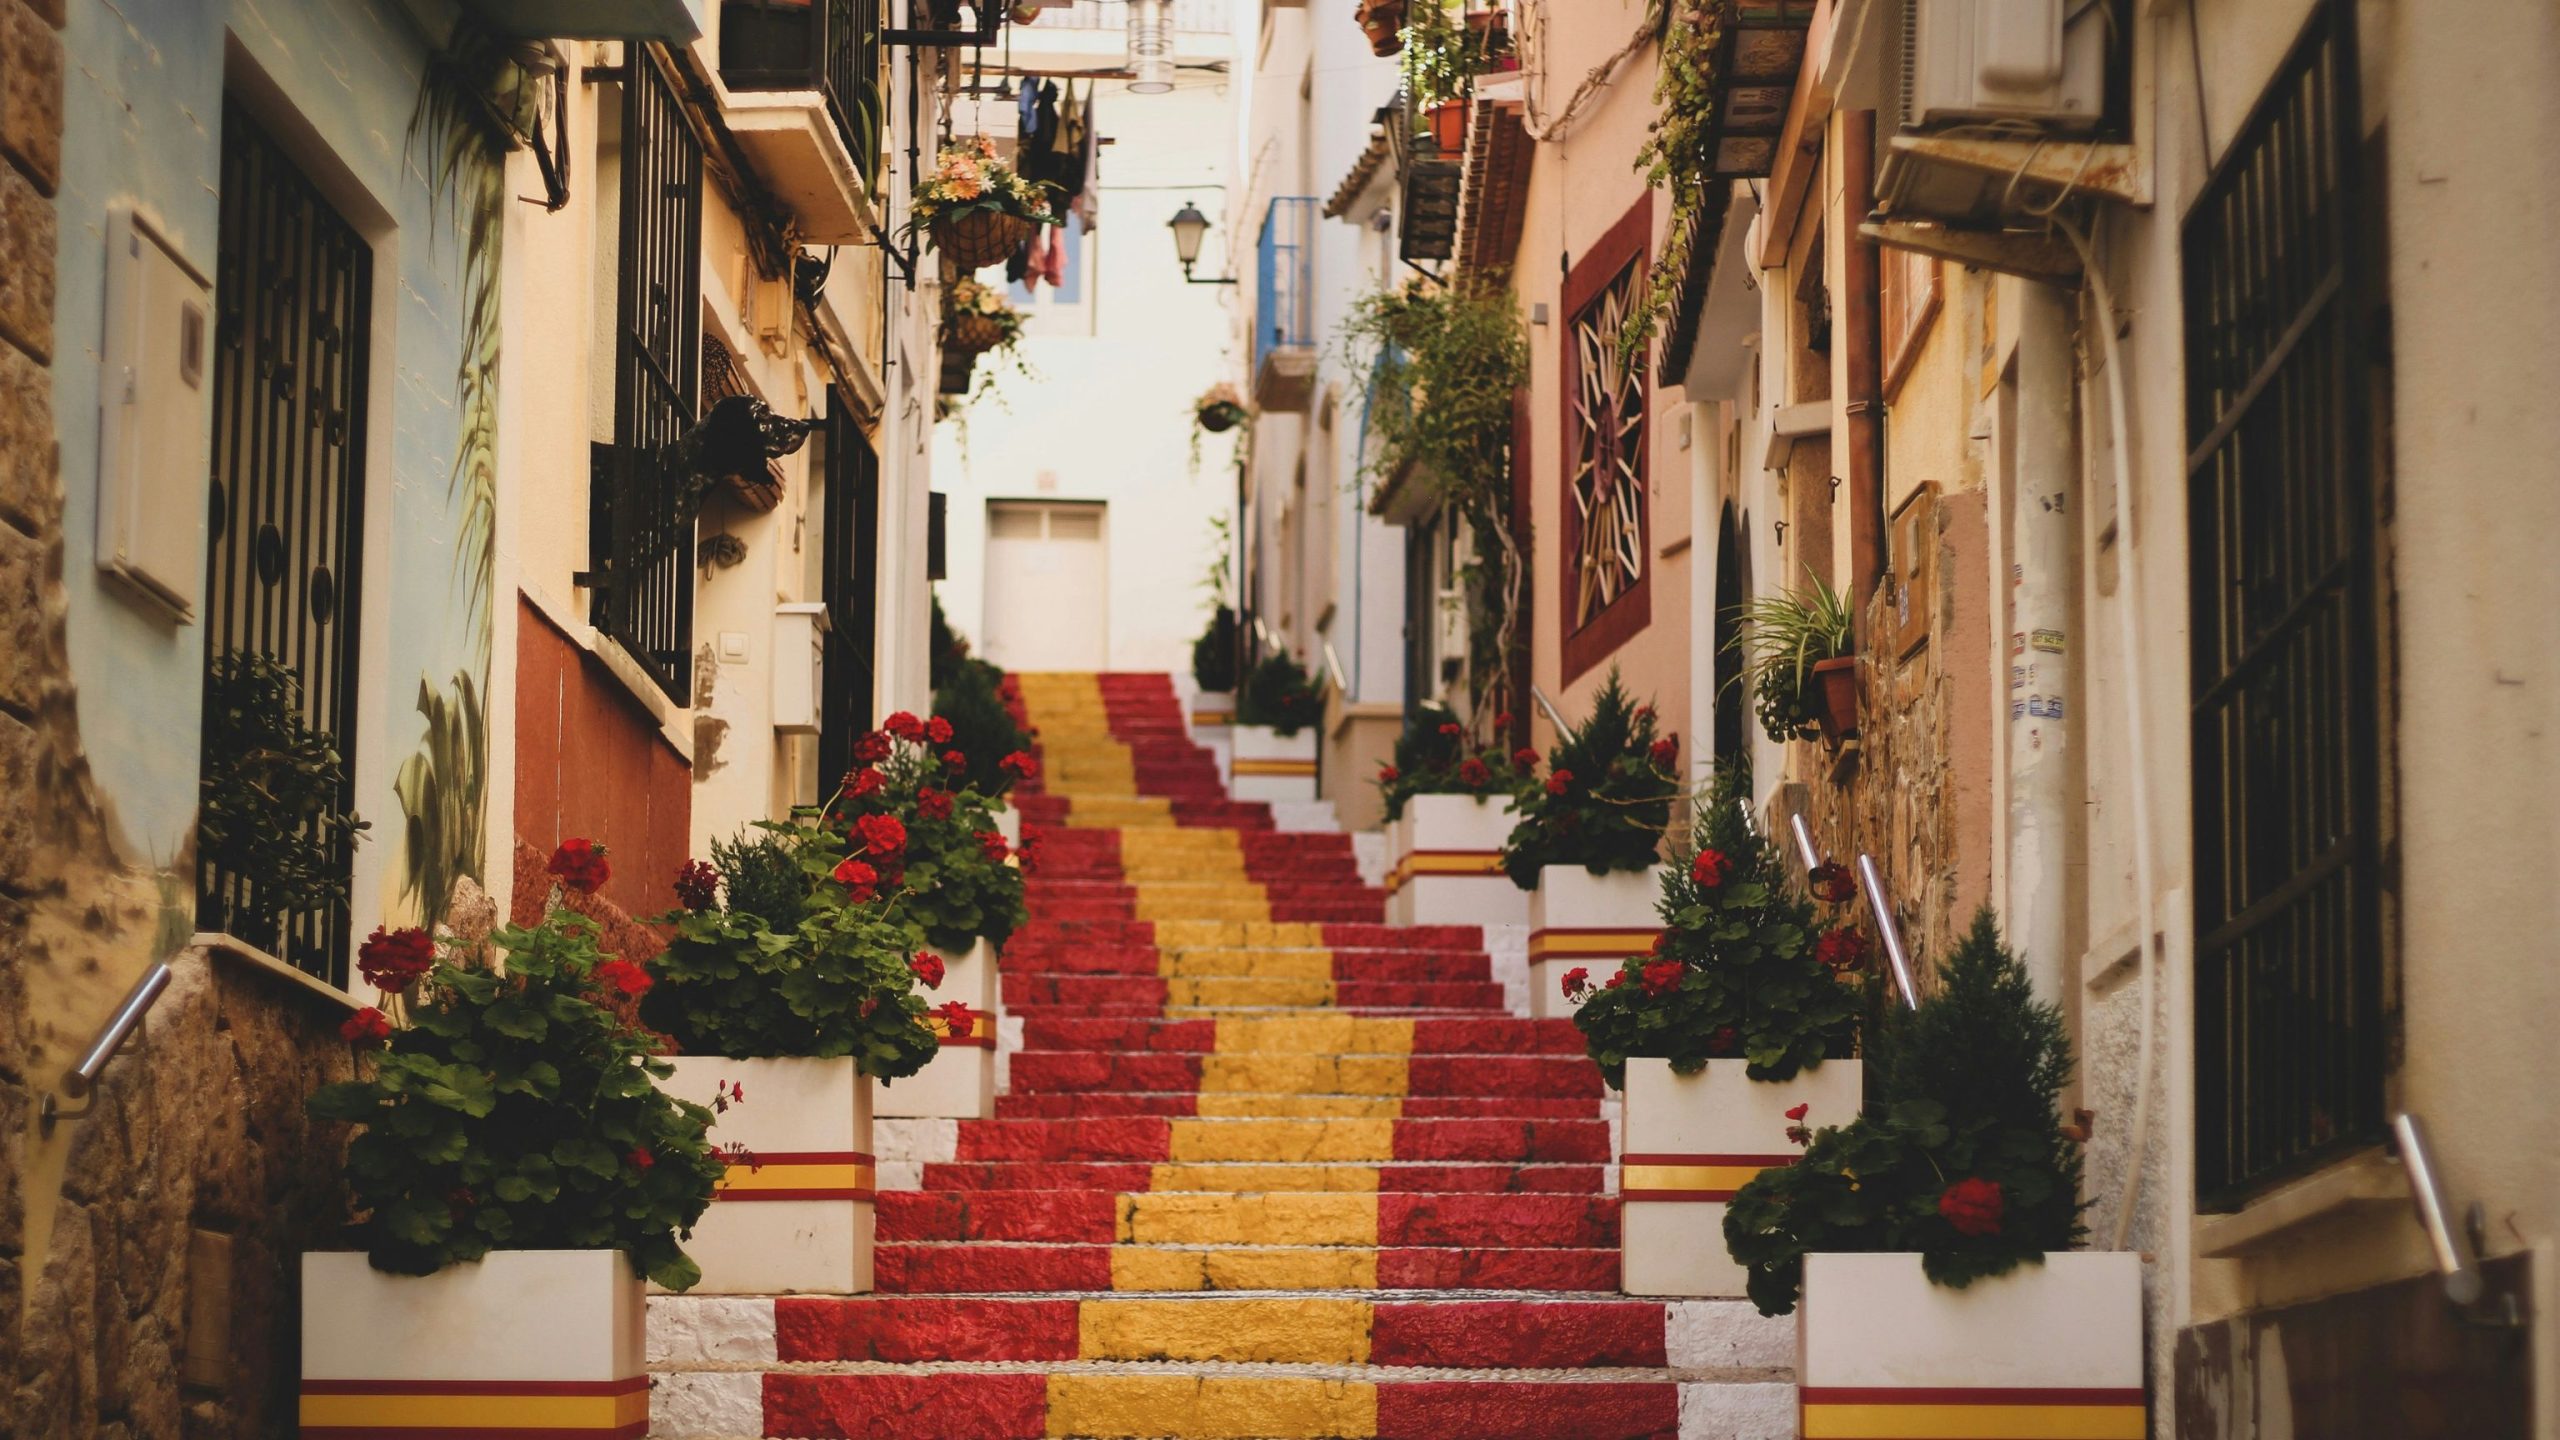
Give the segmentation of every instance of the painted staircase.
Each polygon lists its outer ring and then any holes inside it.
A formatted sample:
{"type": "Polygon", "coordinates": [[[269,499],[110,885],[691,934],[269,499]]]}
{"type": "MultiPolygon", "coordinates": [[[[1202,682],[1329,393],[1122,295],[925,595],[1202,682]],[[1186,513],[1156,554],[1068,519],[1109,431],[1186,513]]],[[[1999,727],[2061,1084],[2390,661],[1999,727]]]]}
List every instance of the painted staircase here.
{"type": "Polygon", "coordinates": [[[1386,927],[1343,834],[1275,833],[1267,806],[1230,800],[1162,675],[1023,675],[1020,689],[1039,734],[1044,777],[1016,800],[1038,849],[1027,924],[1002,955],[1003,1002],[1021,1029],[994,1119],[957,1122],[947,1154],[921,1165],[921,1189],[880,1195],[876,1295],[766,1299],[662,1297],[651,1305],[657,1435],[987,1440],[1039,1437],[1466,1440],[1775,1440],[1795,1434],[1792,1328],[1733,1302],[1661,1302],[1618,1296],[1618,1219],[1601,1082],[1569,1022],[1512,1017],[1473,927],[1386,927]]]}

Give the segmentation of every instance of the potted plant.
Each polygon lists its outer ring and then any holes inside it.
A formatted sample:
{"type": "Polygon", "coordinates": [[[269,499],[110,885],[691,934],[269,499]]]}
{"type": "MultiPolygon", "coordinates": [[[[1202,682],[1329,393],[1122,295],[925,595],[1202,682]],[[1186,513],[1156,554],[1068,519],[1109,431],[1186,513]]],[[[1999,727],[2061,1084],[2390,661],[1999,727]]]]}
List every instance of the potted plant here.
{"type": "Polygon", "coordinates": [[[1231,738],[1223,733],[1235,723],[1237,675],[1236,614],[1229,606],[1219,603],[1192,648],[1192,675],[1197,688],[1188,719],[1193,732],[1216,731],[1221,733],[1201,737],[1216,746],[1231,738]]]}
{"type": "Polygon", "coordinates": [[[805,821],[767,824],[737,842],[714,842],[712,861],[689,863],[673,882],[680,909],[655,918],[675,935],[649,967],[654,984],[641,1001],[641,1016],[680,1048],[665,1086],[673,1095],[724,1109],[719,1136],[735,1152],[715,1205],[696,1230],[706,1287],[714,1293],[861,1293],[871,1287],[873,1231],[872,1080],[888,1083],[914,1074],[938,1053],[936,1031],[912,986],[927,962],[877,886],[848,868],[837,840],[805,821]]]}
{"type": "Polygon", "coordinates": [[[1745,1276],[1721,1246],[1723,1207],[1759,1169],[1793,1161],[1789,1140],[1815,1116],[1846,1120],[1861,1108],[1861,1066],[1854,1056],[1861,1015],[1870,1001],[1864,936],[1844,924],[1824,925],[1810,902],[1789,892],[1778,856],[1750,821],[1747,780],[1729,770],[1697,814],[1699,842],[1663,871],[1659,912],[1664,925],[1649,950],[1620,962],[1596,985],[1582,966],[1566,971],[1556,984],[1603,1075],[1626,1096],[1621,1136],[1622,1286],[1631,1295],[1741,1296],[1745,1276]]]}
{"type": "Polygon", "coordinates": [[[1003,695],[1004,673],[991,663],[964,657],[955,663],[946,681],[936,689],[933,716],[948,725],[951,738],[943,750],[960,752],[966,764],[947,780],[953,788],[976,794],[992,811],[1009,812],[1009,795],[1020,778],[1032,741],[1003,695]]]}
{"type": "MultiPolygon", "coordinates": [[[[643,1278],[682,1291],[702,1277],[680,1243],[708,1206],[725,1167],[706,1136],[714,1114],[660,1090],[669,1067],[628,1009],[650,980],[638,964],[600,952],[594,922],[556,906],[541,923],[494,934],[503,970],[419,932],[377,933],[360,962],[372,982],[403,997],[404,1026],[374,1007],[355,1012],[341,1032],[364,1054],[357,1078],[320,1088],[308,1103],[314,1116],[361,1126],[346,1156],[360,1252],[308,1252],[303,1258],[302,1424],[308,1430],[430,1425],[536,1393],[563,1425],[635,1434],[649,1415],[643,1356],[643,1278]]],[[[552,861],[569,888],[591,892],[608,873],[602,848],[573,840],[552,861]]]]}
{"type": "Polygon", "coordinates": [[[1396,55],[1403,45],[1402,34],[1407,14],[1408,0],[1359,0],[1357,19],[1376,56],[1382,58],[1396,55]]]}
{"type": "Polygon", "coordinates": [[[1411,10],[1401,38],[1402,66],[1408,93],[1439,153],[1452,156],[1462,148],[1468,102],[1476,77],[1495,68],[1497,44],[1507,50],[1507,34],[1498,27],[1453,15],[1447,0],[1421,0],[1411,10]]]}
{"type": "Polygon", "coordinates": [[[1765,1314],[1798,1310],[1804,1411],[1808,1419],[1852,1405],[1885,1430],[1917,1418],[1912,1406],[1981,1407],[2052,1433],[2143,1435],[2141,1293],[2137,1256],[2072,1252],[2082,1235],[2081,1154],[2056,1110],[2073,1063],[2060,1011],[2039,1001],[1985,909],[1916,1013],[1886,1012],[1874,1028],[1867,1110],[1848,1124],[1811,1131],[1796,1165],[1764,1171],[1736,1194],[1723,1225],[1730,1252],[1749,1269],[1749,1295],[1765,1314]]]}
{"type": "MultiPolygon", "coordinates": [[[[1023,874],[983,795],[962,783],[971,759],[956,747],[957,730],[944,716],[924,720],[902,710],[855,743],[856,768],[821,812],[820,824],[877,873],[879,884],[901,886],[894,909],[919,946],[943,963],[947,976],[936,977],[948,1022],[944,1047],[908,1085],[884,1090],[875,1100],[876,1115],[897,1118],[989,1118],[993,1111],[999,950],[1026,916],[1023,874]]],[[[1036,772],[1036,761],[1025,751],[1002,758],[999,767],[1018,779],[1036,772]]]]}
{"type": "Polygon", "coordinates": [[[1024,318],[1006,299],[1000,289],[961,275],[944,290],[943,337],[947,348],[973,354],[1011,351],[1022,337],[1024,318]]]}
{"type": "MultiPolygon", "coordinates": [[[[1497,745],[1476,745],[1448,708],[1429,703],[1415,709],[1376,780],[1384,805],[1388,840],[1387,917],[1394,924],[1526,924],[1529,902],[1503,871],[1501,850],[1515,822],[1514,799],[1526,766],[1537,763],[1534,750],[1506,753],[1497,745]]],[[[1507,733],[1512,716],[1494,716],[1493,733],[1507,733]]]]}
{"type": "Polygon", "coordinates": [[[1736,609],[1741,626],[1727,644],[1745,656],[1741,682],[1749,687],[1764,734],[1778,743],[1819,733],[1834,743],[1857,734],[1857,696],[1852,617],[1842,596],[1808,570],[1809,589],[1764,595],[1736,609]]]}
{"type": "Polygon", "coordinates": [[[1222,381],[1213,385],[1195,400],[1194,411],[1195,424],[1199,429],[1213,434],[1224,433],[1247,421],[1251,413],[1241,394],[1232,383],[1222,381]]]}
{"type": "Polygon", "coordinates": [[[1529,949],[1533,1014],[1548,1015],[1561,1011],[1559,978],[1564,969],[1598,960],[1605,963],[1647,948],[1657,930],[1658,852],[1678,785],[1676,739],[1657,735],[1653,708],[1632,702],[1614,668],[1595,697],[1590,715],[1559,742],[1547,758],[1545,776],[1526,773],[1515,803],[1518,819],[1503,848],[1503,866],[1517,888],[1530,892],[1529,949]]]}
{"type": "Polygon", "coordinates": [[[1304,669],[1285,652],[1276,650],[1259,661],[1245,677],[1238,696],[1231,788],[1236,799],[1268,801],[1313,801],[1317,796],[1317,737],[1315,727],[1322,714],[1323,696],[1304,669]]]}
{"type": "Polygon", "coordinates": [[[1049,185],[1029,180],[998,158],[993,141],[982,135],[941,147],[935,172],[916,187],[906,233],[925,230],[937,252],[961,271],[973,271],[1008,258],[1029,239],[1037,226],[1058,223],[1049,185]]]}

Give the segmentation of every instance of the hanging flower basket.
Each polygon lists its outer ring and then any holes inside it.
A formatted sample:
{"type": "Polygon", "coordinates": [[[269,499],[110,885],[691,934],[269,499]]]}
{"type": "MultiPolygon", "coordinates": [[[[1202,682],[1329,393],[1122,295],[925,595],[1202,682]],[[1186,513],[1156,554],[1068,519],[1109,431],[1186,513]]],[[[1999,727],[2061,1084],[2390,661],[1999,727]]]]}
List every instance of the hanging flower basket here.
{"type": "Polygon", "coordinates": [[[936,251],[963,269],[973,271],[1009,258],[1034,233],[1035,221],[999,211],[980,209],[936,220],[929,229],[936,251]]]}
{"type": "Polygon", "coordinates": [[[949,318],[945,331],[945,343],[948,348],[974,354],[983,353],[1003,345],[1009,337],[1007,327],[994,316],[975,314],[955,314],[949,318]]]}
{"type": "Polygon", "coordinates": [[[1240,404],[1222,402],[1204,407],[1199,413],[1199,423],[1201,428],[1211,433],[1224,433],[1234,428],[1246,418],[1246,412],[1240,404]]]}
{"type": "Polygon", "coordinates": [[[1382,58],[1396,55],[1403,47],[1401,34],[1406,18],[1407,0],[1361,0],[1358,16],[1359,24],[1370,42],[1375,55],[1382,58]]]}

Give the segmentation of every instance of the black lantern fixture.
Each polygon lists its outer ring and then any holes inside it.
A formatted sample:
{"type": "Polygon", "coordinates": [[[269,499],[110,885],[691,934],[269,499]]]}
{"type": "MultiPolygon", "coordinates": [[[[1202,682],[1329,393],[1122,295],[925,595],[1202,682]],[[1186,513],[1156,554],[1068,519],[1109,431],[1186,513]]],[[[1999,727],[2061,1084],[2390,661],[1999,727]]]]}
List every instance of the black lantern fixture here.
{"type": "Polygon", "coordinates": [[[1199,278],[1193,272],[1206,234],[1211,227],[1209,218],[1194,205],[1186,201],[1168,223],[1186,282],[1193,284],[1233,285],[1239,282],[1233,277],[1199,278]]]}

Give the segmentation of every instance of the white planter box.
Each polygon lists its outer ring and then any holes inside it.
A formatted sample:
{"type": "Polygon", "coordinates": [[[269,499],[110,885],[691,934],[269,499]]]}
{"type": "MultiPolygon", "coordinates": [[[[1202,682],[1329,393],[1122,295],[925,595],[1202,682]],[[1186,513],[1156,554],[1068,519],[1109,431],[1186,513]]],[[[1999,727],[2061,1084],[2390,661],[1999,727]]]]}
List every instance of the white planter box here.
{"type": "Polygon", "coordinates": [[[1917,1253],[1807,1255],[1798,1317],[1800,1408],[1806,1435],[2068,1436],[2083,1440],[2142,1440],[2147,1434],[2143,1385],[2143,1307],[2139,1258],[2131,1252],[2068,1252],[1958,1290],[1930,1284],[1917,1253]]]}
{"type": "Polygon", "coordinates": [[[717,1116],[709,1137],[715,1146],[745,1146],[747,1161],[734,1164],[685,1246],[704,1274],[696,1294],[865,1293],[873,1284],[875,1166],[870,1084],[851,1059],[687,1057],[674,1058],[675,1073],[661,1087],[681,1099],[711,1106],[716,1089],[743,1088],[745,1098],[717,1116]]]}
{"type": "Polygon", "coordinates": [[[1202,691],[1196,693],[1191,700],[1188,715],[1188,726],[1196,737],[1203,730],[1224,730],[1234,724],[1235,696],[1232,691],[1202,691]]]}
{"type": "Polygon", "coordinates": [[[960,956],[946,956],[946,976],[940,988],[923,992],[931,1006],[958,999],[979,1017],[968,1038],[947,1042],[918,1074],[876,1086],[873,1097],[874,1113],[883,1118],[985,1119],[993,1117],[999,988],[995,949],[982,939],[960,956]]]}
{"type": "Polygon", "coordinates": [[[1676,1076],[1667,1059],[1636,1058],[1627,1062],[1621,1132],[1622,1288],[1631,1295],[1726,1298],[1744,1296],[1746,1272],[1727,1252],[1722,1229],[1727,1200],[1761,1170],[1794,1163],[1801,1150],[1787,1139],[1788,1108],[1809,1104],[1808,1126],[1837,1125],[1853,1119],[1862,1104],[1862,1061],[1835,1058],[1783,1082],[1752,1082],[1741,1059],[1711,1060],[1698,1075],[1676,1076]]]}
{"type": "Polygon", "coordinates": [[[503,1251],[420,1278],[376,1272],[360,1252],[312,1252],[302,1256],[300,1435],[344,1439],[397,1432],[454,1436],[548,1433],[619,1437],[643,1437],[649,1425],[649,1382],[645,1369],[645,1302],[642,1283],[621,1251],[503,1251]]]}
{"type": "Polygon", "coordinates": [[[1237,800],[1275,802],[1314,801],[1317,797],[1317,726],[1312,722],[1286,738],[1268,726],[1238,725],[1232,730],[1231,792],[1237,800]]]}
{"type": "Polygon", "coordinates": [[[1021,813],[1008,802],[993,809],[993,818],[998,832],[1004,836],[1010,848],[1019,848],[1021,836],[1021,813]]]}
{"type": "Polygon", "coordinates": [[[1540,1018],[1569,1017],[1576,1006],[1562,994],[1561,977],[1574,968],[1588,968],[1598,984],[1626,957],[1647,952],[1663,928],[1657,911],[1663,867],[1594,875],[1581,865],[1542,867],[1538,889],[1530,895],[1528,909],[1531,1014],[1540,1018]]]}
{"type": "Polygon", "coordinates": [[[1390,923],[1406,925],[1519,924],[1527,920],[1529,896],[1512,883],[1500,864],[1500,851],[1517,821],[1510,800],[1455,794],[1426,794],[1409,797],[1403,815],[1390,826],[1387,916],[1390,923]]]}

